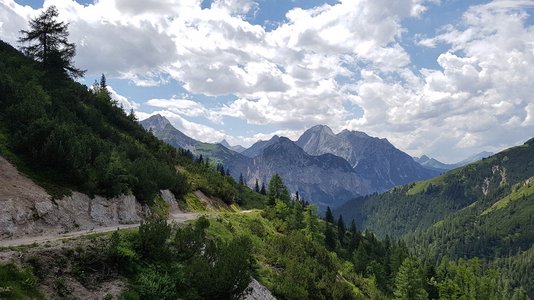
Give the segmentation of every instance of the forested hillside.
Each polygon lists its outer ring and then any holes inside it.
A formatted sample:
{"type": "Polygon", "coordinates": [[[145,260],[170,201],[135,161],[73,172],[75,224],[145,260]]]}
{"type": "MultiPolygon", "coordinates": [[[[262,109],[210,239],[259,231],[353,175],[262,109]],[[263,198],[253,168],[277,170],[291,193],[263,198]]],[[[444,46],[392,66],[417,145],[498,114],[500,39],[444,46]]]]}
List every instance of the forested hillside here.
{"type": "MultiPolygon", "coordinates": [[[[394,188],[384,193],[359,198],[349,202],[338,210],[348,220],[354,219],[358,225],[369,229],[381,236],[389,235],[398,236],[426,228],[458,211],[469,207],[484,211],[502,199],[519,195],[521,199],[529,196],[528,188],[518,192],[534,174],[534,140],[530,140],[523,145],[506,150],[491,157],[452,171],[432,179],[394,188]]],[[[499,203],[510,203],[503,200],[499,203]]]]}
{"type": "Polygon", "coordinates": [[[385,193],[357,199],[340,208],[339,212],[348,220],[356,220],[357,224],[382,236],[388,235],[403,238],[416,253],[438,259],[446,256],[452,258],[480,258],[491,264],[494,263],[513,279],[513,284],[527,287],[530,295],[534,294],[531,281],[534,265],[532,261],[524,258],[531,255],[534,242],[534,138],[523,145],[506,150],[486,159],[452,171],[433,179],[393,189],[385,193]]]}
{"type": "Polygon", "coordinates": [[[186,179],[175,171],[174,165],[179,154],[176,150],[158,140],[135,122],[135,116],[127,114],[111,100],[107,90],[89,91],[87,87],[72,80],[62,73],[51,73],[40,64],[26,57],[6,43],[0,42],[0,128],[0,152],[35,180],[43,185],[53,194],[57,195],[66,192],[66,188],[73,189],[92,194],[111,196],[132,192],[139,200],[149,202],[160,189],[171,189],[178,197],[187,191],[186,179]]]}

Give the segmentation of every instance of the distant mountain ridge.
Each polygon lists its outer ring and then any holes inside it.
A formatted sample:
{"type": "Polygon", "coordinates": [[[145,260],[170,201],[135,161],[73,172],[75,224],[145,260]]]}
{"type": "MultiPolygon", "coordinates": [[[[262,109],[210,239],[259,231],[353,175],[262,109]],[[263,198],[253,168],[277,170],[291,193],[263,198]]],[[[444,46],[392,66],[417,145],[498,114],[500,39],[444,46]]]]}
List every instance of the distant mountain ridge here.
{"type": "Polygon", "coordinates": [[[423,155],[420,158],[414,157],[415,161],[424,167],[442,172],[454,169],[480,160],[489,157],[495,154],[492,152],[482,151],[482,152],[472,155],[465,159],[459,162],[452,164],[446,164],[439,161],[433,158],[423,155]]]}
{"type": "Polygon", "coordinates": [[[440,173],[436,171],[427,169],[416,163],[410,156],[396,148],[386,139],[372,137],[362,132],[344,130],[336,135],[328,126],[321,125],[315,126],[304,132],[296,142],[284,137],[274,136],[266,141],[259,141],[240,153],[230,150],[227,142],[215,144],[203,143],[190,138],[175,128],[159,114],[140,122],[146,128],[150,130],[159,138],[173,146],[188,149],[197,155],[201,154],[223,164],[236,180],[242,175],[249,186],[253,186],[256,181],[267,184],[271,176],[278,172],[292,193],[298,192],[304,198],[318,205],[320,209],[339,206],[344,202],[356,197],[379,191],[383,191],[392,187],[419,180],[428,179],[440,173]]]}
{"type": "Polygon", "coordinates": [[[350,199],[372,192],[369,182],[358,175],[346,160],[331,154],[315,156],[308,154],[288,138],[276,136],[267,141],[259,141],[240,154],[227,148],[222,144],[212,144],[199,142],[187,136],[175,128],[162,115],[154,115],[140,122],[147,130],[151,130],[155,136],[172,146],[187,149],[198,155],[202,154],[216,162],[222,163],[236,180],[243,175],[248,186],[254,186],[256,180],[267,185],[271,176],[278,172],[292,193],[299,192],[302,198],[316,204],[322,210],[329,206],[335,207],[350,199]]]}
{"type": "Polygon", "coordinates": [[[240,153],[247,149],[246,148],[240,145],[231,146],[224,138],[219,144],[223,145],[225,147],[230,150],[240,153]]]}
{"type": "Polygon", "coordinates": [[[270,140],[265,141],[261,140],[255,143],[250,147],[242,152],[242,154],[248,157],[252,158],[261,154],[265,148],[269,147],[269,146],[278,142],[279,142],[280,138],[278,135],[274,135],[270,140]]]}
{"type": "Polygon", "coordinates": [[[370,136],[363,132],[344,130],[336,135],[328,126],[322,125],[317,125],[304,132],[296,143],[298,145],[308,153],[312,155],[318,155],[328,153],[334,154],[347,160],[358,174],[371,182],[373,191],[383,191],[395,186],[404,184],[415,181],[427,179],[436,176],[440,172],[425,168],[418,164],[407,154],[396,148],[386,139],[382,139],[370,136]]]}
{"type": "Polygon", "coordinates": [[[348,162],[344,159],[331,154],[316,156],[309,155],[288,138],[282,137],[272,138],[268,143],[262,143],[263,149],[259,154],[253,157],[235,157],[223,163],[230,168],[232,176],[236,177],[242,174],[246,178],[248,186],[253,186],[257,178],[261,182],[268,181],[270,177],[276,173],[280,174],[290,191],[294,193],[298,191],[301,197],[317,205],[321,211],[328,206],[335,207],[357,196],[369,193],[369,183],[355,172],[348,162]]]}

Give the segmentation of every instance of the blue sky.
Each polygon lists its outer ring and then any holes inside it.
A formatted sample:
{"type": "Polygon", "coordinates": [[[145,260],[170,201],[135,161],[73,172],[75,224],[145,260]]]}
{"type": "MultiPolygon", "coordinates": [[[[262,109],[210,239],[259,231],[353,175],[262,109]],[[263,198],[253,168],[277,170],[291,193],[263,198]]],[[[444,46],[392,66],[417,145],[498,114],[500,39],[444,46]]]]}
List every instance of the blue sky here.
{"type": "Polygon", "coordinates": [[[453,162],[483,150],[495,151],[527,141],[534,131],[534,90],[526,79],[534,77],[534,34],[532,14],[534,3],[527,0],[471,1],[449,0],[353,0],[337,1],[299,0],[288,1],[276,0],[106,0],[96,1],[50,0],[44,1],[0,0],[0,37],[14,44],[19,30],[45,6],[56,5],[62,18],[70,23],[71,40],[78,45],[76,63],[89,71],[83,81],[88,86],[104,72],[113,94],[127,109],[133,108],[141,119],[157,113],[167,116],[178,129],[197,139],[212,142],[226,139],[232,144],[249,145],[259,139],[267,139],[275,133],[295,139],[306,129],[319,123],[328,125],[336,132],[344,129],[364,131],[373,136],[384,137],[411,155],[427,154],[446,162],[453,162]]]}

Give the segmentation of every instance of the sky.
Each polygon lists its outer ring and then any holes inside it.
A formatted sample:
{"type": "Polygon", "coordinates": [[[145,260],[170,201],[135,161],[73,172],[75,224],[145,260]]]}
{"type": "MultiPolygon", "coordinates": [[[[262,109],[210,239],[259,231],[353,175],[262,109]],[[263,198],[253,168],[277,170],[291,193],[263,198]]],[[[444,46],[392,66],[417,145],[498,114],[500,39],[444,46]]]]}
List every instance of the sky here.
{"type": "Polygon", "coordinates": [[[482,150],[495,152],[523,143],[534,136],[534,0],[469,1],[465,0],[346,0],[339,1],[301,0],[113,0],[0,0],[0,38],[18,48],[19,30],[27,28],[27,22],[52,4],[58,8],[61,20],[69,23],[70,41],[77,44],[75,65],[88,71],[81,82],[89,86],[104,73],[111,92],[127,111],[134,109],[139,120],[158,113],[168,118],[174,126],[193,138],[207,142],[216,142],[226,139],[230,144],[248,146],[260,139],[268,139],[275,134],[295,139],[305,130],[317,124],[328,125],[336,132],[346,129],[366,132],[370,135],[387,139],[398,148],[413,156],[428,155],[450,164],[482,150]]]}

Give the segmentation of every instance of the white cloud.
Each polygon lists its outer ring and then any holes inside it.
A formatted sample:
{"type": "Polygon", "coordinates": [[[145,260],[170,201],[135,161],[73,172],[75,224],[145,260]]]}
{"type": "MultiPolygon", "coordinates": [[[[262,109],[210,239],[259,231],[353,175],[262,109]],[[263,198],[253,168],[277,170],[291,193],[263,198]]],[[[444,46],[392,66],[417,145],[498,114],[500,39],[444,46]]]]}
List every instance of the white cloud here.
{"type": "MultiPolygon", "coordinates": [[[[406,0],[343,0],[331,5],[323,5],[310,9],[294,9],[287,12],[285,21],[271,31],[249,22],[259,8],[257,2],[250,0],[215,0],[209,9],[201,9],[201,0],[166,0],[162,1],[118,0],[99,0],[90,5],[83,6],[72,0],[46,0],[44,6],[57,5],[63,19],[70,22],[71,39],[78,44],[76,63],[93,74],[105,73],[108,77],[128,79],[140,86],[156,86],[177,81],[190,93],[213,96],[234,95],[238,99],[224,105],[209,109],[191,99],[152,99],[146,103],[164,111],[180,129],[196,138],[215,141],[227,138],[231,143],[247,143],[264,135],[231,136],[208,126],[186,121],[185,116],[201,116],[220,124],[226,117],[235,117],[257,125],[275,125],[286,129],[285,134],[294,137],[305,128],[319,123],[326,124],[338,131],[345,127],[366,131],[373,135],[384,137],[413,154],[427,153],[451,161],[481,150],[495,150],[518,143],[534,128],[534,87],[530,82],[534,75],[534,28],[526,23],[528,16],[526,9],[534,6],[534,1],[518,0],[502,0],[472,7],[465,12],[461,24],[444,26],[436,36],[418,40],[419,47],[446,46],[446,50],[437,57],[438,69],[418,69],[412,64],[409,53],[403,47],[406,30],[402,25],[402,20],[419,17],[426,12],[426,4],[440,1],[406,0]],[[355,116],[347,107],[360,107],[364,116],[355,116]]],[[[0,35],[12,44],[29,18],[36,15],[37,11],[9,0],[0,0],[0,35]]]]}
{"type": "Polygon", "coordinates": [[[140,106],[140,104],[133,101],[128,100],[126,97],[119,94],[109,85],[107,85],[107,89],[109,92],[112,99],[116,101],[120,105],[122,105],[123,109],[127,112],[128,112],[132,109],[137,110],[140,106]]]}
{"type": "Polygon", "coordinates": [[[364,75],[357,88],[358,102],[366,112],[363,118],[348,122],[349,127],[362,129],[386,136],[394,143],[417,154],[427,152],[450,161],[483,149],[495,151],[525,141],[534,128],[529,118],[533,102],[534,88],[529,82],[534,74],[534,27],[525,25],[527,14],[521,8],[534,3],[531,1],[498,1],[473,7],[464,14],[462,24],[446,27],[442,34],[420,42],[426,46],[435,46],[439,43],[450,45],[450,49],[438,56],[437,61],[441,69],[435,70],[422,69],[420,79],[409,83],[392,83],[375,73],[373,78],[364,75]],[[408,139],[404,130],[410,131],[408,139]]]}
{"type": "Polygon", "coordinates": [[[199,103],[188,99],[151,99],[147,101],[148,105],[160,108],[164,108],[173,113],[182,115],[193,116],[205,116],[207,112],[207,109],[199,103]]]}

